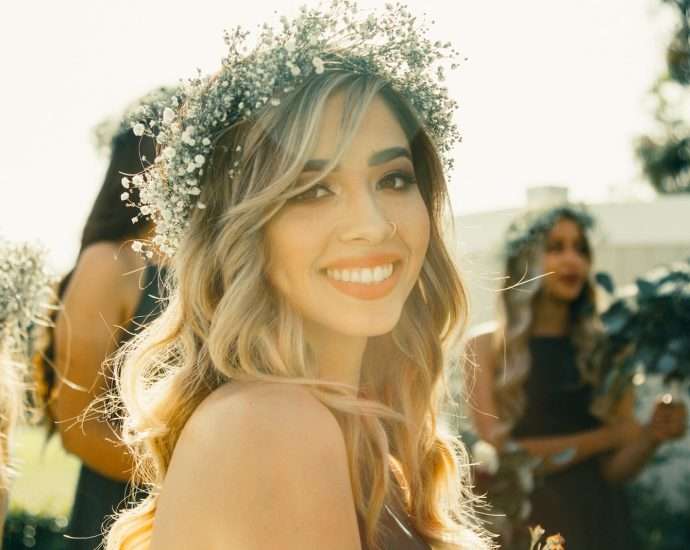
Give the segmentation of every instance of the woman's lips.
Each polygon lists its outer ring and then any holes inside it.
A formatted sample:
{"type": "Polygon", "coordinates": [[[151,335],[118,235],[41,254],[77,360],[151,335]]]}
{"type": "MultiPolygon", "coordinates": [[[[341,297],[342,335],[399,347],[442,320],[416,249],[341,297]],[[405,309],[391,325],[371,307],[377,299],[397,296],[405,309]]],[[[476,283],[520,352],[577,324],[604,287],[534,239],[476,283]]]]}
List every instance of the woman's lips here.
{"type": "Polygon", "coordinates": [[[563,283],[569,286],[576,286],[582,284],[582,278],[578,275],[560,275],[559,280],[563,283]]]}

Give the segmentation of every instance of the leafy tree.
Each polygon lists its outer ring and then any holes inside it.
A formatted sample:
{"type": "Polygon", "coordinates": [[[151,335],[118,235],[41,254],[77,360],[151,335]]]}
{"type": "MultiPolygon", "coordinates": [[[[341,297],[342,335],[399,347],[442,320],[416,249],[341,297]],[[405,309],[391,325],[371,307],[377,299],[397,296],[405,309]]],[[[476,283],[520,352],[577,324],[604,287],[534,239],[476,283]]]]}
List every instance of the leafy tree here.
{"type": "Polygon", "coordinates": [[[657,101],[655,116],[660,126],[660,131],[657,135],[640,137],[636,144],[636,152],[642,163],[644,172],[655,189],[661,193],[690,193],[690,0],[660,0],[673,8],[680,20],[667,48],[666,60],[667,70],[658,80],[653,91],[657,101]]]}

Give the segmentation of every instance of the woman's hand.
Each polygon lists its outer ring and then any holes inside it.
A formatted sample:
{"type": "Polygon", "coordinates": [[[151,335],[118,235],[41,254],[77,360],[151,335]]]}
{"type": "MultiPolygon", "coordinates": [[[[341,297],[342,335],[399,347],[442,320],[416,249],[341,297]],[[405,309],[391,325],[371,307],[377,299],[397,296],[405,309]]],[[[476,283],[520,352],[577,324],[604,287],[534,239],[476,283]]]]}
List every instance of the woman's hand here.
{"type": "Polygon", "coordinates": [[[656,404],[649,422],[644,427],[645,435],[657,444],[682,438],[686,434],[687,428],[687,411],[686,406],[682,403],[669,403],[659,400],[656,404]]]}

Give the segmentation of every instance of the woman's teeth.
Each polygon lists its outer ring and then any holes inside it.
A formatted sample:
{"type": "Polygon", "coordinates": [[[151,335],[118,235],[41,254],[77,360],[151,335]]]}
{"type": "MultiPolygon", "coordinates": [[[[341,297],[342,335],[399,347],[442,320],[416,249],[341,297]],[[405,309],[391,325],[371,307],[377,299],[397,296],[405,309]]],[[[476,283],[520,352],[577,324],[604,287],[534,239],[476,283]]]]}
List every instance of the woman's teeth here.
{"type": "Polygon", "coordinates": [[[394,270],[393,263],[373,268],[349,269],[328,269],[326,272],[328,277],[340,281],[363,284],[375,284],[383,281],[390,277],[394,270]]]}

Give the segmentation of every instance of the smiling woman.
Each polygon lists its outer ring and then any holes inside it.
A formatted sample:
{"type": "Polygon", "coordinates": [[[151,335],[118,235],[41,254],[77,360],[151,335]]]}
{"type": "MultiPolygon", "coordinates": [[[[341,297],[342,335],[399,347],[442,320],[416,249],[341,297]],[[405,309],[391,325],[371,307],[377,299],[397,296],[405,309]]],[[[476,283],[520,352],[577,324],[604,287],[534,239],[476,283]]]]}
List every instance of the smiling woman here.
{"type": "Polygon", "coordinates": [[[126,409],[126,431],[151,491],[148,499],[119,517],[108,536],[108,548],[198,548],[378,550],[487,548],[488,538],[474,515],[464,450],[437,431],[437,405],[442,392],[443,345],[466,318],[465,291],[442,241],[440,227],[447,198],[441,153],[454,136],[449,99],[419,64],[436,58],[439,46],[419,40],[413,17],[404,10],[354,24],[349,3],[334,3],[334,12],[304,12],[293,26],[285,21],[282,35],[267,34],[258,50],[245,59],[234,46],[221,74],[193,86],[181,108],[162,113],[163,148],[152,172],[138,181],[146,210],[157,224],[156,244],[172,255],[173,287],[169,307],[121,356],[119,386],[126,409]],[[342,22],[345,46],[325,37],[342,22]],[[256,95],[257,78],[265,78],[271,88],[256,95]],[[392,67],[407,67],[398,76],[392,67]]]}

